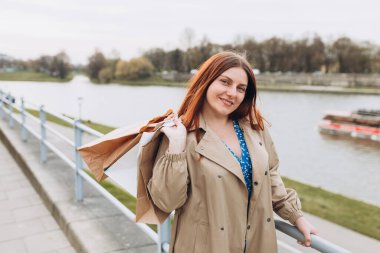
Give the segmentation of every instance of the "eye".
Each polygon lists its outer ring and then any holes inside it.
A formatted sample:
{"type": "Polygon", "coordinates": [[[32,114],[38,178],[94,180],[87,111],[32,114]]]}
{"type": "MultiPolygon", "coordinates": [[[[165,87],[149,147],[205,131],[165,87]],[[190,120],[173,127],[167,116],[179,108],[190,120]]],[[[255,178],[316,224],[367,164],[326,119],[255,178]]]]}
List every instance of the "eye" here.
{"type": "Polygon", "coordinates": [[[220,79],[220,80],[224,85],[228,85],[229,84],[227,79],[220,79]]]}
{"type": "Polygon", "coordinates": [[[237,88],[238,92],[243,93],[247,92],[246,91],[246,88],[244,87],[239,87],[237,88]]]}

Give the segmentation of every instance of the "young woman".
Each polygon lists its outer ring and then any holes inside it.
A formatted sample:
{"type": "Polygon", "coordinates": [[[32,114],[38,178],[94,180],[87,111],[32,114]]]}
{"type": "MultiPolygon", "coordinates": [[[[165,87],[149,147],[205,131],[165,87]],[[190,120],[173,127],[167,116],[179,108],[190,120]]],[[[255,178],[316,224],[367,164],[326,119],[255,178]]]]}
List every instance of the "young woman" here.
{"type": "Polygon", "coordinates": [[[262,117],[256,107],[257,89],[251,66],[242,56],[231,52],[222,52],[213,56],[204,63],[190,82],[190,87],[177,115],[173,115],[175,126],[162,128],[163,135],[153,170],[153,175],[148,184],[148,190],[151,198],[157,207],[168,213],[175,210],[175,216],[171,235],[170,252],[181,253],[195,252],[228,253],[242,252],[253,253],[266,253],[277,252],[277,245],[273,215],[273,210],[281,217],[296,225],[305,237],[305,241],[299,243],[310,247],[310,233],[316,233],[315,229],[302,215],[300,202],[295,191],[291,189],[286,189],[277,171],[279,162],[273,143],[262,117]]]}

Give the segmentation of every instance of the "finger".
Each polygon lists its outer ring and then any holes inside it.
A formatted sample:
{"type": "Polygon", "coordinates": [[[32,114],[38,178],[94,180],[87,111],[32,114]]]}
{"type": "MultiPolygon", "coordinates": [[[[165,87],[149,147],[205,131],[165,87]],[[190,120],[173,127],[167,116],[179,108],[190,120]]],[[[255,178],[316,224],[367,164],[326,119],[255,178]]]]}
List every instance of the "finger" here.
{"type": "Polygon", "coordinates": [[[301,241],[297,241],[298,244],[305,247],[305,244],[301,241]]]}
{"type": "Polygon", "coordinates": [[[305,246],[310,247],[311,243],[311,237],[310,233],[306,233],[304,234],[305,238],[305,241],[304,242],[305,246]]]}
{"type": "Polygon", "coordinates": [[[314,227],[312,228],[311,229],[310,233],[316,235],[320,232],[315,228],[314,227]]]}

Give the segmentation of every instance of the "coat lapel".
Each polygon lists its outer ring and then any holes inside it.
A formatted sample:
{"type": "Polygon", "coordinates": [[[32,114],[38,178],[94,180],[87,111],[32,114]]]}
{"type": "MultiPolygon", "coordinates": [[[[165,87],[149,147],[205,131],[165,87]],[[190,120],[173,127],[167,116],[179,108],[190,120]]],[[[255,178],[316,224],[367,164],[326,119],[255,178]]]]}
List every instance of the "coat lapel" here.
{"type": "Polygon", "coordinates": [[[239,163],[227,148],[222,142],[218,136],[212,131],[209,127],[208,129],[205,121],[201,115],[200,120],[200,128],[204,130],[205,132],[202,138],[196,147],[195,151],[206,158],[218,164],[235,175],[237,177],[245,184],[244,177],[239,163]]]}

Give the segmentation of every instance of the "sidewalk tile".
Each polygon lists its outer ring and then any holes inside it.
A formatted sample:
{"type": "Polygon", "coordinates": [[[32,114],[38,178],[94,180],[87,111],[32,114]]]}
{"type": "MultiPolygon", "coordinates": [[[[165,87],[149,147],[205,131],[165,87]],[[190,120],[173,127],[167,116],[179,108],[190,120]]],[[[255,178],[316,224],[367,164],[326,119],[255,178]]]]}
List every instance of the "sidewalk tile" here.
{"type": "Polygon", "coordinates": [[[67,240],[62,231],[58,230],[30,236],[24,239],[26,247],[28,251],[28,252],[39,253],[49,252],[52,251],[59,250],[66,247],[70,246],[69,242],[67,240]]]}
{"type": "Polygon", "coordinates": [[[0,226],[0,242],[8,241],[9,240],[21,238],[25,236],[32,235],[38,233],[44,232],[46,230],[45,229],[42,222],[37,220],[30,220],[32,221],[28,221],[20,223],[14,223],[2,226],[0,226]]]}
{"type": "Polygon", "coordinates": [[[8,224],[14,222],[15,220],[11,210],[4,210],[0,209],[0,225],[8,224]]]}
{"type": "Polygon", "coordinates": [[[13,211],[13,214],[17,222],[34,219],[41,217],[49,216],[50,214],[44,205],[40,204],[38,205],[30,206],[28,207],[17,209],[13,211]]]}
{"type": "Polygon", "coordinates": [[[5,253],[27,253],[26,249],[25,248],[23,240],[19,239],[15,240],[13,240],[4,242],[0,242],[0,252],[5,253]]]}
{"type": "Polygon", "coordinates": [[[59,227],[57,223],[52,216],[49,215],[49,216],[44,217],[40,218],[40,219],[44,226],[47,231],[49,231],[59,229],[59,227]]]}
{"type": "Polygon", "coordinates": [[[68,247],[61,249],[55,252],[60,253],[76,253],[76,252],[74,248],[70,246],[71,247],[68,247]]]}
{"type": "Polygon", "coordinates": [[[34,190],[33,188],[13,188],[15,189],[9,190],[7,191],[7,195],[9,199],[14,199],[24,197],[37,196],[37,194],[34,190]]]}

